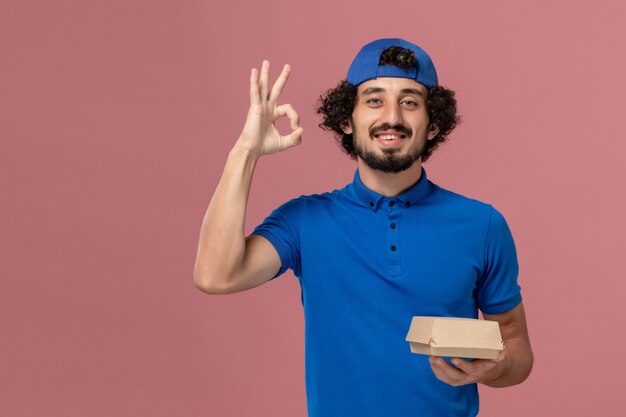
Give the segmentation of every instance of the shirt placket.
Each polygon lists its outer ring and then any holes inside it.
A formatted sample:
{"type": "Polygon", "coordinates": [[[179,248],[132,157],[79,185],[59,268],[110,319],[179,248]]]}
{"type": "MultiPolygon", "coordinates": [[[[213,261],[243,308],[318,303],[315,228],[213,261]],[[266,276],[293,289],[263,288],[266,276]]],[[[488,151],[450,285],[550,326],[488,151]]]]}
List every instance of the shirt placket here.
{"type": "Polygon", "coordinates": [[[402,249],[399,244],[399,234],[400,230],[399,226],[401,214],[400,200],[394,199],[388,199],[384,204],[386,207],[386,225],[387,235],[386,244],[388,272],[390,276],[396,276],[400,274],[401,260],[401,251],[402,249]]]}

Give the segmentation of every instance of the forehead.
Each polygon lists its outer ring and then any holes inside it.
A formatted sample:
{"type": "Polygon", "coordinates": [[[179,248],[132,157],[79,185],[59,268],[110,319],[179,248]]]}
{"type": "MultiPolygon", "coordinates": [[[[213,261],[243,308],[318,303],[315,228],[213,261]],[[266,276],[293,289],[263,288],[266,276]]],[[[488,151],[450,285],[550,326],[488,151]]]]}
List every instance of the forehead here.
{"type": "Polygon", "coordinates": [[[377,93],[404,93],[411,92],[425,96],[428,91],[426,87],[423,84],[419,83],[412,79],[396,77],[380,77],[375,79],[369,80],[358,86],[358,94],[377,93]]]}

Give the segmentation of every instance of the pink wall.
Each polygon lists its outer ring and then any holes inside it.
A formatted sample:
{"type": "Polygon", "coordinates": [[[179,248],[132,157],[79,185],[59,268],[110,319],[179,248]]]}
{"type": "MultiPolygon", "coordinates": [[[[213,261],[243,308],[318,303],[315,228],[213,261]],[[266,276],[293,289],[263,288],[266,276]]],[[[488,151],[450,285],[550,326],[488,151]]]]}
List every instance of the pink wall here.
{"type": "Polygon", "coordinates": [[[305,144],[287,153],[268,157],[258,166],[248,219],[250,228],[286,198],[340,187],[351,179],[354,166],[318,128],[313,108],[317,96],[340,79],[361,44],[382,36],[402,36],[423,45],[433,55],[443,84],[457,91],[464,123],[427,165],[429,177],[446,188],[493,203],[506,215],[518,243],[524,296],[536,359],[535,372],[523,386],[502,390],[482,389],[482,416],[623,416],[625,284],[625,131],[623,123],[625,80],[623,1],[403,2],[385,10],[379,1],[253,2],[152,1],[2,0],[0,10],[0,183],[3,195],[0,222],[0,416],[303,416],[305,412],[303,365],[303,322],[297,283],[291,274],[250,292],[222,297],[205,296],[194,288],[191,277],[200,223],[228,152],[240,130],[246,112],[249,69],[268,57],[276,68],[288,61],[294,68],[284,97],[301,112],[305,144]]]}

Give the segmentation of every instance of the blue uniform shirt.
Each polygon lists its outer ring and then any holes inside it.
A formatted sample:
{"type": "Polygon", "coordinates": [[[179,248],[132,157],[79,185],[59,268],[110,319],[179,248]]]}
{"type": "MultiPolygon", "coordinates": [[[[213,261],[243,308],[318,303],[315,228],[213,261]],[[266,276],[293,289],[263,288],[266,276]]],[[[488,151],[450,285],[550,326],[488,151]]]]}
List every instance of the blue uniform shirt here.
{"type": "Polygon", "coordinates": [[[308,417],[346,417],[475,416],[478,411],[478,394],[476,384],[453,387],[437,380],[430,368],[427,356],[412,354],[405,338],[413,316],[443,316],[476,318],[479,309],[488,314],[498,314],[511,310],[521,302],[520,288],[517,283],[518,267],[514,243],[504,217],[491,206],[442,189],[428,180],[424,171],[416,184],[397,197],[389,198],[368,189],[361,181],[357,169],[353,183],[340,190],[293,199],[272,212],[253,233],[269,240],[278,252],[282,265],[278,275],[291,268],[300,281],[305,319],[305,356],[308,417]]]}

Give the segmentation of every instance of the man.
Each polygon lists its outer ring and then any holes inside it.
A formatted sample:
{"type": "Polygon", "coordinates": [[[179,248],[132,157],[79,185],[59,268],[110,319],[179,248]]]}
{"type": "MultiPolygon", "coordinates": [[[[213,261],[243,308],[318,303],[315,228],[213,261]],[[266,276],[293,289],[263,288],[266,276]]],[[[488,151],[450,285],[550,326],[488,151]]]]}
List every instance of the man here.
{"type": "Polygon", "coordinates": [[[206,293],[231,293],[256,287],[291,268],[300,281],[305,318],[307,408],[310,417],[349,416],[475,416],[478,411],[477,383],[504,387],[522,382],[529,375],[533,361],[517,277],[518,270],[514,244],[504,218],[490,206],[447,191],[428,181],[422,163],[457,124],[455,94],[438,85],[436,70],[428,54],[416,45],[399,39],[381,39],[364,46],[351,64],[346,80],[322,97],[317,111],[324,116],[323,127],[335,131],[344,150],[358,162],[353,182],[341,190],[293,199],[275,210],[249,237],[244,236],[245,209],[255,164],[261,156],[285,150],[300,143],[302,133],[297,112],[288,104],[276,104],[291,70],[286,65],[271,90],[268,83],[269,63],[265,61],[259,73],[253,68],[250,80],[250,107],[243,131],[228,157],[224,172],[204,217],[194,273],[195,284],[206,293]],[[412,316],[445,316],[477,318],[479,308],[486,319],[499,321],[506,348],[496,360],[450,359],[412,354],[405,339],[412,316]],[[274,125],[281,116],[290,119],[292,131],[283,137],[274,125]]]}

